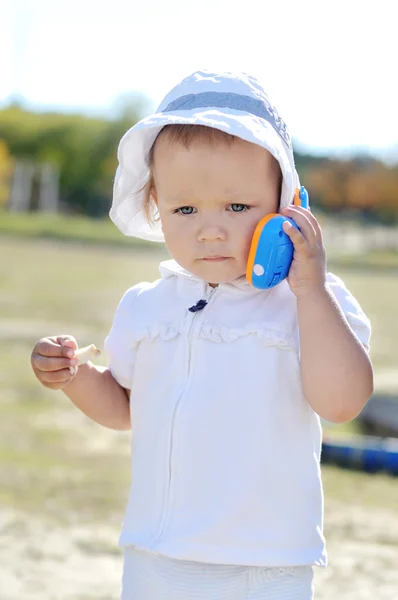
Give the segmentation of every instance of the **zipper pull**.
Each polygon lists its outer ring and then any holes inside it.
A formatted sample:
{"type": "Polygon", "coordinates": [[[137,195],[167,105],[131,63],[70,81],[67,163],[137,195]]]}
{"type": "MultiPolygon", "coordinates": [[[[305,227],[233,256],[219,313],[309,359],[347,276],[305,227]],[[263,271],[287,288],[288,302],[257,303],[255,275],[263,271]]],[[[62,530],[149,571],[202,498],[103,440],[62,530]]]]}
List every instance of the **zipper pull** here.
{"type": "Polygon", "coordinates": [[[207,304],[207,300],[201,299],[193,306],[188,309],[190,312],[194,313],[199,311],[203,309],[207,304]]]}
{"type": "Polygon", "coordinates": [[[191,312],[194,313],[204,309],[203,308],[208,304],[208,302],[217,288],[207,286],[210,287],[209,293],[206,289],[205,295],[208,299],[201,299],[193,306],[187,309],[191,312]]]}

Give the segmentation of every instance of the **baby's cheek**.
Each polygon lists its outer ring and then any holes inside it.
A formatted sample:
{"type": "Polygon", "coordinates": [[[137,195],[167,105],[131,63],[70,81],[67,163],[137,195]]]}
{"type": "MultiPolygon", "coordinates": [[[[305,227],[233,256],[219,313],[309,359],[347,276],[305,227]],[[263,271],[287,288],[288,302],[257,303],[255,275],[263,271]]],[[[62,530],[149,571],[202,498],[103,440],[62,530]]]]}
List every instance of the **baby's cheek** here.
{"type": "Polygon", "coordinates": [[[242,244],[244,257],[246,263],[248,258],[254,233],[257,223],[257,221],[253,221],[248,224],[245,231],[242,244]]]}
{"type": "Polygon", "coordinates": [[[183,232],[178,228],[172,228],[174,229],[163,230],[166,245],[168,250],[171,255],[180,265],[189,270],[194,245],[191,237],[187,235],[187,231],[183,232]]]}
{"type": "Polygon", "coordinates": [[[162,230],[166,241],[166,245],[171,246],[178,244],[181,239],[182,232],[180,227],[178,223],[174,223],[169,220],[165,219],[162,223],[162,230]]]}

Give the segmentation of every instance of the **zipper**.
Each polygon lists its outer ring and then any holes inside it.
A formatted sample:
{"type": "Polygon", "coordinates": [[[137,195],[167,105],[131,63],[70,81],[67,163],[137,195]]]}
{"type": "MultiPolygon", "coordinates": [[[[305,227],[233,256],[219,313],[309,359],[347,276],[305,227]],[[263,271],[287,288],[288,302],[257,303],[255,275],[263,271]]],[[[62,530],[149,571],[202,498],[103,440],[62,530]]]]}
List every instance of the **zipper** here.
{"type": "MultiPolygon", "coordinates": [[[[172,471],[172,464],[174,429],[177,411],[183,397],[189,381],[191,369],[192,345],[192,340],[195,321],[197,320],[200,311],[193,313],[188,332],[188,355],[186,379],[181,392],[175,404],[171,421],[171,429],[168,464],[168,481],[163,515],[156,539],[152,546],[154,549],[159,542],[164,532],[168,514],[168,507],[171,489],[172,471]]],[[[217,288],[214,288],[207,285],[204,299],[207,301],[206,308],[214,294],[217,288]]]]}
{"type": "MultiPolygon", "coordinates": [[[[192,335],[195,318],[198,314],[198,312],[195,312],[193,317],[188,334],[188,365],[186,383],[188,382],[191,368],[192,342],[192,335]]],[[[207,286],[205,293],[205,298],[204,298],[207,302],[206,306],[204,307],[205,309],[215,292],[216,288],[211,287],[207,286]]],[[[178,405],[183,393],[182,393],[177,403],[178,405]]],[[[185,390],[186,386],[185,384],[183,391],[185,390]]],[[[171,470],[171,464],[170,467],[171,470]]]]}

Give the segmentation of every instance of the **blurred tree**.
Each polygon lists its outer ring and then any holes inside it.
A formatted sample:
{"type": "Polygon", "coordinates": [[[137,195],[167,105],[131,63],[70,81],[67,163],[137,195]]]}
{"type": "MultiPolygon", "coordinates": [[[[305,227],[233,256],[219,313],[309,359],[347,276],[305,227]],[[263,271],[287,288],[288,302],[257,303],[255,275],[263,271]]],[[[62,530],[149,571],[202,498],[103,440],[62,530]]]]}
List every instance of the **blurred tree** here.
{"type": "Polygon", "coordinates": [[[7,143],[13,156],[17,158],[28,158],[37,162],[48,162],[60,169],[60,182],[61,202],[76,211],[99,217],[107,212],[111,202],[113,179],[117,164],[116,151],[120,139],[127,129],[137,122],[131,118],[110,120],[52,113],[33,113],[14,106],[0,112],[0,135],[7,143]]]}
{"type": "MultiPolygon", "coordinates": [[[[142,117],[149,103],[144,96],[133,94],[124,94],[116,100],[112,110],[112,119],[86,117],[81,115],[31,112],[17,103],[0,112],[0,137],[13,157],[41,163],[50,163],[60,172],[60,204],[73,211],[95,216],[101,216],[108,212],[111,203],[113,180],[117,164],[116,152],[119,141],[123,134],[142,117]]],[[[398,220],[398,168],[364,156],[349,160],[339,160],[326,157],[317,157],[295,150],[296,167],[302,182],[309,190],[311,206],[318,206],[329,212],[343,212],[348,210],[363,214],[370,219],[377,219],[389,222],[398,220]]]]}
{"type": "Polygon", "coordinates": [[[348,187],[349,206],[359,209],[369,217],[374,217],[378,216],[380,220],[387,223],[398,220],[398,169],[376,162],[366,168],[351,175],[348,187]]]}
{"type": "Polygon", "coordinates": [[[375,219],[385,222],[398,221],[398,167],[389,166],[369,157],[362,157],[345,161],[327,159],[321,164],[310,165],[306,174],[306,184],[311,193],[311,197],[314,202],[328,211],[339,212],[349,211],[362,214],[367,219],[375,219]]]}
{"type": "Polygon", "coordinates": [[[0,139],[0,207],[5,206],[8,202],[10,191],[11,176],[13,167],[13,161],[9,152],[8,146],[4,140],[0,139]]]}
{"type": "Polygon", "coordinates": [[[311,194],[318,203],[328,210],[340,210],[348,205],[348,193],[347,189],[353,166],[351,161],[325,159],[317,166],[315,165],[310,167],[307,174],[308,186],[311,190],[311,194]]]}

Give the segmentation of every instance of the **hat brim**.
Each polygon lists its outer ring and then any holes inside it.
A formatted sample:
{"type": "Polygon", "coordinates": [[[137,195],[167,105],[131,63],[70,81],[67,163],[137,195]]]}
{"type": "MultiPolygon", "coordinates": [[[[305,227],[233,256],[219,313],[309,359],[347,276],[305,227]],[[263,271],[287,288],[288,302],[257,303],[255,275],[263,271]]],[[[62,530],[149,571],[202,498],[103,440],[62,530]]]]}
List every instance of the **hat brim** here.
{"type": "Polygon", "coordinates": [[[144,119],[128,130],[121,140],[118,149],[119,165],[115,176],[112,205],[109,216],[123,234],[155,242],[164,242],[160,221],[149,225],[144,210],[144,188],[149,176],[149,168],[148,159],[150,150],[158,134],[165,126],[175,124],[196,124],[214,128],[260,146],[269,151],[279,162],[283,177],[280,204],[280,210],[292,202],[295,190],[299,185],[292,152],[272,126],[264,119],[241,111],[206,108],[202,110],[195,109],[184,111],[184,115],[169,113],[158,113],[144,119]]]}

